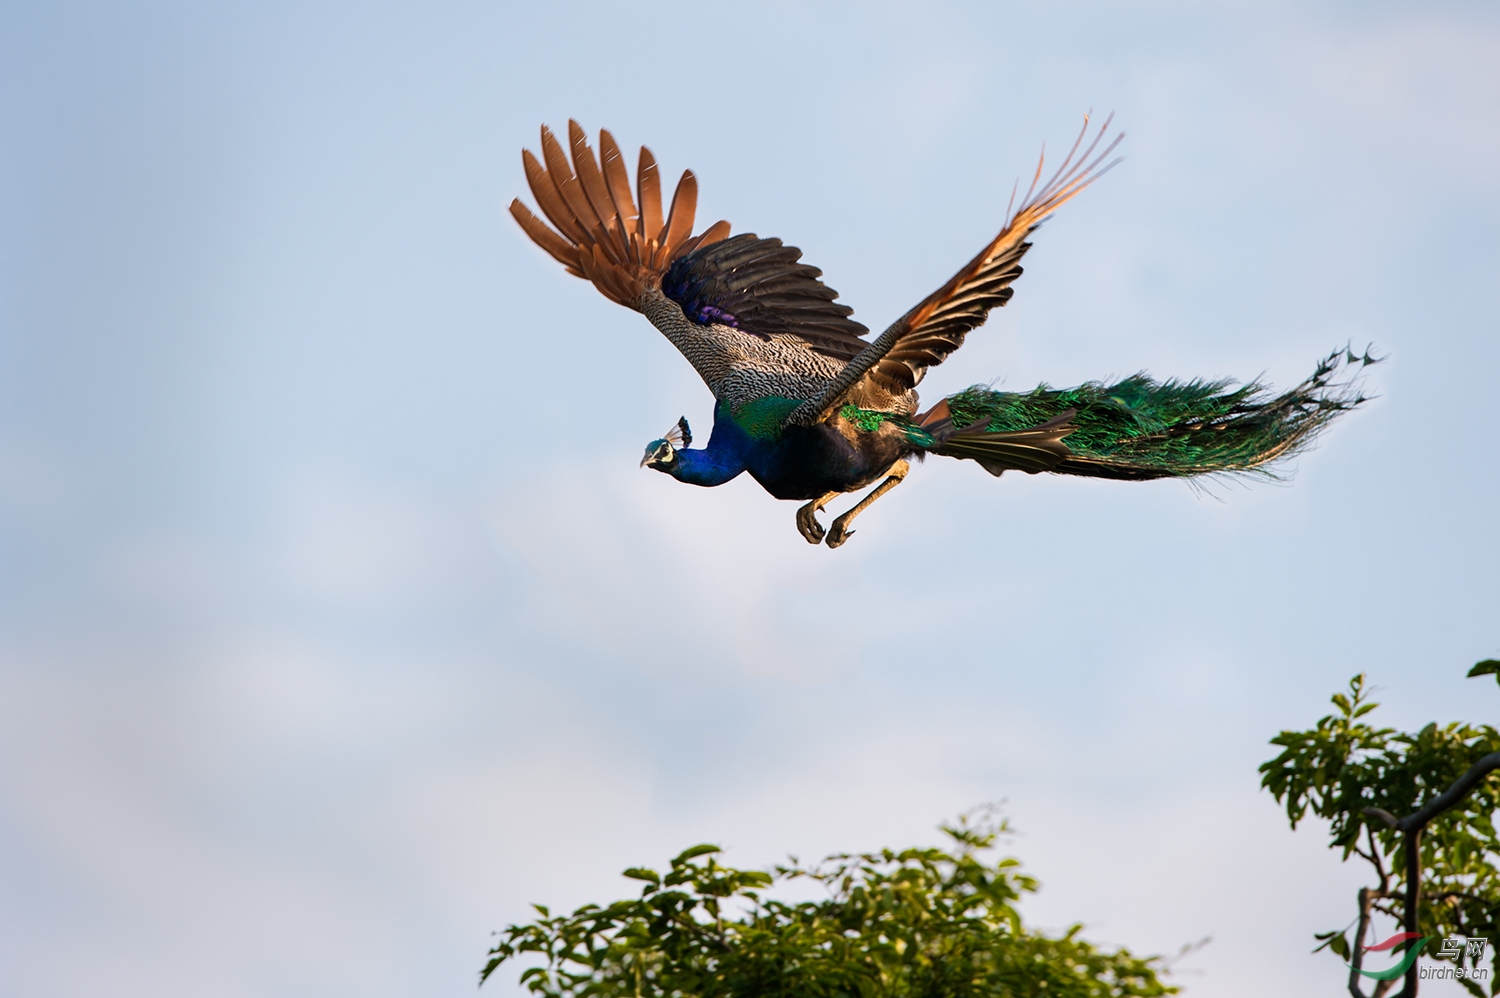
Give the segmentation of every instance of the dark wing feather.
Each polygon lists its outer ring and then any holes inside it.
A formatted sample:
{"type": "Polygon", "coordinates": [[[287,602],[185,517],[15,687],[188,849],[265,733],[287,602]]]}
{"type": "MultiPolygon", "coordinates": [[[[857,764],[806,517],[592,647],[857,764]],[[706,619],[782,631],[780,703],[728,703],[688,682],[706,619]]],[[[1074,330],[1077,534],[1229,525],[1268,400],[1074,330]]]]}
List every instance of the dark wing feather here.
{"type": "Polygon", "coordinates": [[[723,324],[768,340],[771,334],[788,334],[800,338],[814,350],[839,360],[849,361],[869,345],[862,337],[868,328],[849,318],[850,307],[834,303],[838,293],[821,282],[821,270],[799,262],[801,251],[774,238],[762,239],[752,234],[743,234],[693,250],[673,261],[662,280],[662,292],[680,305],[689,320],[701,325],[723,324]]]}
{"type": "Polygon", "coordinates": [[[631,198],[628,174],[616,142],[606,130],[600,134],[602,156],[597,162],[580,125],[568,122],[572,164],[559,141],[545,125],[541,130],[542,160],[523,150],[523,163],[528,183],[552,230],[517,198],[509,209],[528,236],[575,275],[591,280],[600,291],[616,302],[636,309],[642,296],[658,288],[663,274],[674,259],[726,239],[730,230],[727,222],[718,222],[696,237],[691,236],[697,200],[696,180],[690,171],[684,173],[673,197],[669,219],[663,224],[659,176],[654,157],[642,147],[638,177],[638,204],[631,198]]]}
{"type": "Polygon", "coordinates": [[[788,422],[806,425],[818,422],[852,396],[868,409],[894,406],[921,381],[927,369],[940,363],[963,344],[966,333],[984,322],[990,309],[1004,304],[1012,295],[1011,283],[1023,272],[1018,262],[1031,245],[1024,240],[1056,210],[1118,162],[1100,166],[1124,137],[1118,136],[1101,152],[1095,154],[1111,122],[1107,119],[1092,142],[1080,157],[1078,153],[1088,129],[1088,119],[1068,156],[1050,180],[1038,190],[1043,158],[1024,201],[994,240],[951,279],[894,323],[845,367],[820,397],[796,409],[788,422]]]}

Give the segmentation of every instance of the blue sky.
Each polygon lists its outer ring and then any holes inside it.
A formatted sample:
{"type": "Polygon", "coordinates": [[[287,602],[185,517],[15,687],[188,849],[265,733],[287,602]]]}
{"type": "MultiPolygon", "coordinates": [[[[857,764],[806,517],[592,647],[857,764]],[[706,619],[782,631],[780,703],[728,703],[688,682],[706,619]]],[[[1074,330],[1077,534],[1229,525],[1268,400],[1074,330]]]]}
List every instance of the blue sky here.
{"type": "Polygon", "coordinates": [[[1495,274],[1500,265],[1500,19],[1489,4],[1160,3],[852,5],[21,4],[0,11],[0,626],[0,977],[28,996],[470,995],[491,933],[541,901],[560,908],[632,889],[616,873],[708,839],[741,865],[934,839],[938,821],[1001,798],[1021,833],[1008,846],[1044,884],[1023,910],[1032,922],[1155,953],[1212,935],[1178,978],[1192,996],[1327,995],[1343,977],[1310,935],[1348,922],[1361,871],[1339,865],[1314,824],[1292,834],[1255,777],[1277,730],[1311,724],[1350,674],[1370,673],[1392,725],[1496,718],[1500,694],[1462,674],[1499,650],[1495,274]],[[1000,225],[1014,178],[1070,140],[1088,109],[1116,112],[1127,160],[1040,231],[1013,300],[922,386],[927,398],[977,382],[1066,384],[1135,372],[1295,381],[1346,340],[1390,355],[1369,380],[1379,399],[1335,426],[1286,484],[1127,484],[988,475],[970,463],[931,461],[860,520],[858,536],[836,552],[804,544],[783,505],[745,479],[705,492],[636,468],[642,446],[683,414],[706,430],[712,401],[692,371],[640,317],[611,304],[530,246],[502,209],[524,186],[518,149],[573,116],[700,178],[700,217],[798,244],[866,324],[880,329],[966,261],[1000,225]]]}

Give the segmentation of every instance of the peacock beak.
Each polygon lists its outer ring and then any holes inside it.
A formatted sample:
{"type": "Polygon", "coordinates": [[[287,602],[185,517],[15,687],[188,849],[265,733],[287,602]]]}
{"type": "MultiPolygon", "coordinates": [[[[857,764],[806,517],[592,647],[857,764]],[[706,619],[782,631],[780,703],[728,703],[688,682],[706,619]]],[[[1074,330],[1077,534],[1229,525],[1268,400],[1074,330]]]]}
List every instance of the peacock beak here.
{"type": "Polygon", "coordinates": [[[669,441],[658,439],[648,444],[640,464],[642,468],[649,466],[656,459],[668,460],[674,451],[669,441]]]}

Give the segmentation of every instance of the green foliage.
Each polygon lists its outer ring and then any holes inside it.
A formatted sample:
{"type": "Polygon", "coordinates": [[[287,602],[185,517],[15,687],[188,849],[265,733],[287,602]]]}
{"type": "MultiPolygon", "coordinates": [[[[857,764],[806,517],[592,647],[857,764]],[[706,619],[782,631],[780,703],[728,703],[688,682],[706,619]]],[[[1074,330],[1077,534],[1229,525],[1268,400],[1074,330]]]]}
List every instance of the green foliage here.
{"type": "MultiPolygon", "coordinates": [[[[1263,784],[1285,808],[1293,829],[1309,814],[1328,820],[1332,848],[1341,849],[1344,860],[1356,853],[1373,867],[1380,883],[1372,891],[1375,909],[1399,920],[1406,885],[1400,833],[1363,810],[1375,807],[1397,818],[1413,813],[1441,794],[1482,757],[1500,749],[1500,732],[1490,726],[1455,722],[1441,727],[1432,722],[1413,734],[1375,727],[1365,719],[1376,709],[1363,674],[1350,680],[1348,691],[1331,697],[1336,710],[1307,731],[1284,731],[1271,741],[1284,749],[1278,757],[1260,766],[1263,784]]],[[[1500,973],[1500,873],[1496,867],[1500,852],[1493,816],[1500,805],[1500,771],[1481,781],[1466,798],[1431,821],[1421,839],[1422,897],[1418,916],[1420,933],[1439,938],[1458,935],[1489,938],[1495,976],[1500,973]]],[[[1348,929],[1319,934],[1320,945],[1347,961],[1352,953],[1348,929]]],[[[1475,995],[1480,993],[1472,982],[1463,982],[1475,995]]],[[[1470,675],[1490,674],[1478,666],[1470,675]]],[[[1435,943],[1426,952],[1436,955],[1435,943]]]]}
{"type": "Polygon", "coordinates": [[[673,858],[666,874],[634,867],[624,875],[647,883],[639,896],[554,917],[540,905],[536,922],[506,928],[481,975],[481,983],[505,962],[534,953],[543,961],[521,972],[521,981],[541,998],[729,998],[1032,998],[1040,995],[1085,998],[1167,995],[1178,990],[1159,982],[1157,958],[1136,958],[1126,950],[1106,951],[1078,938],[1079,925],[1056,938],[1025,930],[1013,902],[1036,886],[1009,858],[988,865],[980,857],[1005,825],[985,822],[976,827],[963,820],[943,829],[953,842],[952,852],[936,848],[835,855],[808,869],[795,861],[770,873],[738,870],[719,864],[716,846],[700,845],[673,858]],[[762,893],[774,882],[813,880],[827,892],[824,900],[795,902],[772,899],[762,893]]]}

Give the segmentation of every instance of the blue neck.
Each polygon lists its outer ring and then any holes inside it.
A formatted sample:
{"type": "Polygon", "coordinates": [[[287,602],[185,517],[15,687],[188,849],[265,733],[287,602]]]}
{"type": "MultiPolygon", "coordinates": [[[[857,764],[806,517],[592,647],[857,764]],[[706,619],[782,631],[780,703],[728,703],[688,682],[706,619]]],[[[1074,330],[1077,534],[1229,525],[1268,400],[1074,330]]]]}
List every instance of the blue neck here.
{"type": "Polygon", "coordinates": [[[740,427],[726,415],[717,411],[714,426],[707,447],[698,450],[686,449],[677,452],[677,459],[670,467],[661,469],[679,481],[700,486],[711,487],[726,483],[747,469],[746,456],[752,442],[740,427]]]}
{"type": "Polygon", "coordinates": [[[736,455],[716,453],[712,446],[699,450],[684,450],[677,453],[677,460],[666,472],[679,481],[699,486],[712,487],[726,483],[744,471],[746,466],[736,455]]]}

